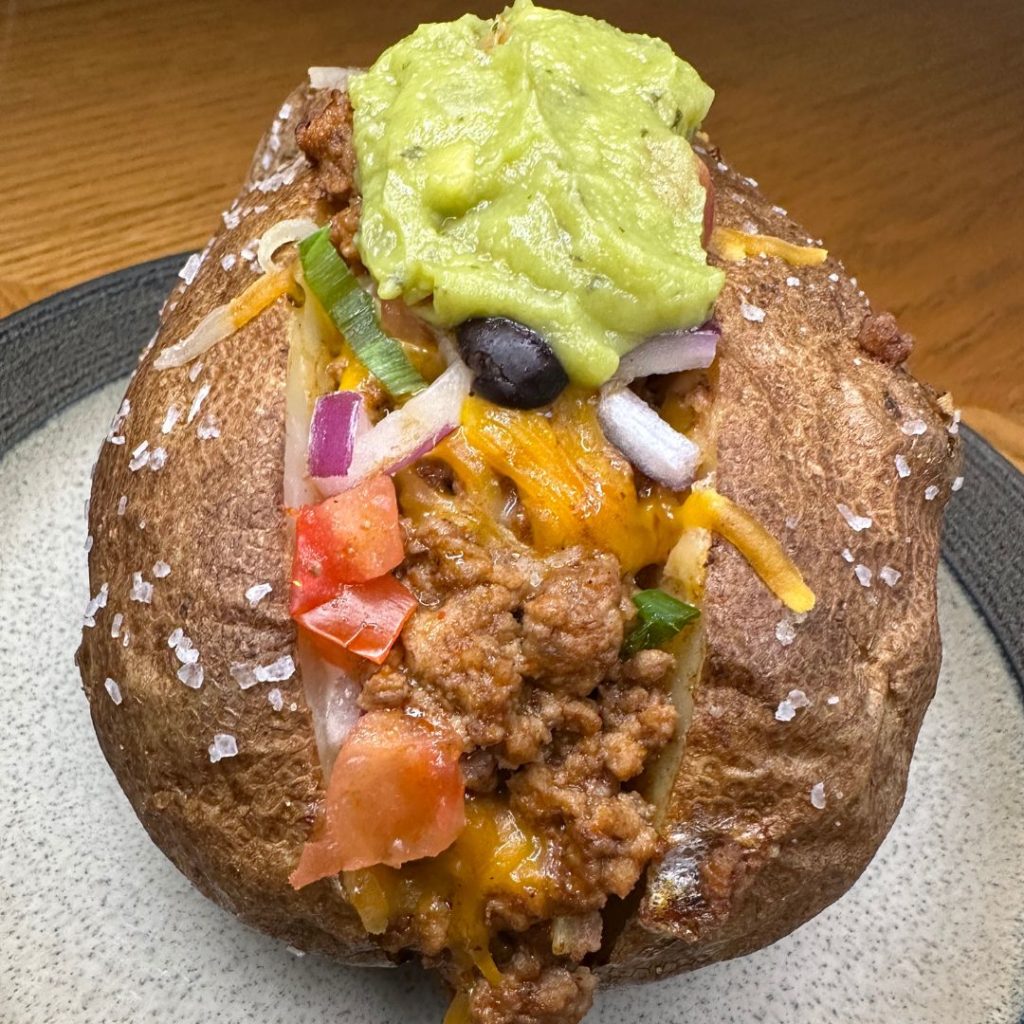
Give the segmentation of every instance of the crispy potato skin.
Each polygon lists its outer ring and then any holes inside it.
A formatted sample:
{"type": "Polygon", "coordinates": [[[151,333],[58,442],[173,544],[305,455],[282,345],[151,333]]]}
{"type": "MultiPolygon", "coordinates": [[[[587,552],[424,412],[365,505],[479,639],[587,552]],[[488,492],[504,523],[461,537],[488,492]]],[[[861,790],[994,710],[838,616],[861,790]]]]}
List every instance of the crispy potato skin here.
{"type": "MultiPolygon", "coordinates": [[[[752,951],[785,934],[838,897],[864,869],[899,809],[914,739],[934,686],[940,655],[935,609],[935,576],[941,515],[956,465],[956,446],[932,393],[906,374],[859,352],[856,339],[868,309],[837,262],[796,270],[775,259],[732,264],[716,315],[723,328],[713,412],[718,489],[755,513],[780,538],[818,595],[818,606],[785,648],[773,632],[784,612],[733,549],[716,541],[711,552],[704,617],[707,651],[686,748],[665,818],[670,851],[649,873],[646,892],[601,971],[603,982],[642,980],[752,951]],[[803,688],[814,702],[787,724],[773,719],[778,702],[793,688],[803,688]],[[838,501],[874,518],[872,528],[855,535],[835,509],[838,501]],[[845,546],[876,573],[871,588],[863,588],[839,553],[845,546]],[[766,310],[764,323],[752,323],[740,315],[741,298],[766,310]],[[899,430],[905,419],[923,418],[929,430],[911,439],[899,430]],[[820,812],[809,803],[810,787],[824,781],[828,805],[820,812]],[[885,563],[904,573],[890,590],[876,576],[885,563]],[[898,481],[892,459],[905,453],[913,475],[898,481]],[[923,500],[929,483],[942,489],[934,502],[923,500]]],[[[295,945],[353,963],[391,963],[367,936],[336,882],[323,881],[296,893],[287,883],[324,791],[300,672],[281,685],[285,709],[273,711],[263,685],[242,691],[228,673],[232,662],[265,663],[293,650],[294,629],[287,610],[290,539],[281,497],[288,304],[284,299],[203,357],[204,370],[194,383],[185,368],[151,372],[154,353],[187,333],[211,307],[236,295],[255,275],[242,262],[226,273],[219,264],[283,217],[324,216],[315,177],[304,167],[292,184],[268,193],[248,189],[297,157],[293,135],[310,97],[299,88],[272,149],[269,132],[255,155],[243,196],[241,224],[217,234],[193,284],[176,288],[162,316],[159,336],[130,385],[125,446],[102,445],[90,511],[92,593],[109,584],[108,606],[84,635],[78,659],[100,745],[145,828],[159,847],[203,893],[250,924],[295,945]],[[206,677],[200,690],[183,687],[167,637],[179,626],[194,640],[206,677]],[[148,605],[130,601],[131,576],[161,559],[172,567],[148,605]],[[130,452],[145,439],[169,452],[165,469],[128,471],[130,452]],[[160,429],[169,405],[186,412],[202,384],[211,387],[197,418],[162,435],[160,429]],[[212,765],[206,749],[218,731],[236,736],[239,755],[212,765]],[[273,593],[252,610],[243,592],[257,582],[271,582],[273,593]],[[127,648],[110,636],[110,618],[119,611],[132,637],[127,648]],[[222,436],[202,442],[195,428],[207,413],[216,418],[222,436]],[[124,702],[116,707],[103,689],[107,675],[120,682],[124,702]],[[125,515],[115,514],[120,495],[129,497],[125,515]]],[[[714,171],[717,223],[804,242],[804,233],[736,175],[714,171]]]]}
{"type": "MultiPolygon", "coordinates": [[[[228,672],[232,662],[266,664],[293,650],[295,631],[287,607],[291,544],[282,500],[285,382],[290,313],[285,298],[201,358],[205,368],[193,383],[187,367],[151,372],[155,352],[187,333],[210,308],[233,297],[257,276],[241,259],[228,273],[219,264],[285,217],[317,216],[318,190],[307,171],[292,184],[274,192],[243,191],[240,226],[219,232],[192,285],[175,288],[164,311],[158,339],[127,389],[132,408],[124,426],[126,445],[103,444],[95,474],[89,525],[94,542],[89,564],[92,592],[109,583],[109,602],[94,628],[85,630],[78,660],[101,748],[151,838],[202,892],[250,924],[303,948],[359,963],[387,962],[368,938],[336,882],[320,882],[296,893],[286,881],[314,818],[323,783],[300,673],[279,685],[285,704],[279,713],[268,704],[266,684],[242,691],[228,672]],[[179,664],[166,639],[179,626],[197,646],[206,681],[198,691],[186,688],[175,676],[179,664]],[[144,440],[169,452],[161,471],[127,469],[131,451],[144,440]],[[212,765],[207,747],[220,732],[236,736],[239,755],[212,765]],[[156,584],[151,606],[128,599],[134,570],[156,584]],[[253,610],[243,594],[257,582],[269,582],[274,590],[253,610]],[[126,648],[109,634],[113,613],[121,612],[131,640],[126,648]],[[220,425],[221,437],[200,441],[195,429],[208,413],[220,425]],[[185,423],[193,399],[204,384],[211,390],[192,424],[185,423]],[[103,688],[107,675],[120,682],[124,703],[116,707],[103,688]],[[171,404],[184,413],[170,434],[161,434],[161,425],[171,404]],[[155,581],[150,567],[159,559],[171,565],[170,576],[155,581]],[[129,497],[124,516],[115,514],[120,495],[129,497]]],[[[296,155],[285,148],[266,170],[256,158],[252,180],[264,178],[296,155]]]]}
{"type": "MultiPolygon", "coordinates": [[[[959,462],[958,444],[932,391],[902,370],[871,358],[856,341],[869,307],[836,259],[815,268],[792,268],[777,259],[748,258],[744,263],[723,263],[729,277],[715,310],[722,329],[711,429],[717,448],[716,487],[755,515],[778,537],[817,595],[817,605],[786,647],[775,636],[777,622],[791,619],[733,548],[716,538],[710,552],[704,601],[705,657],[685,749],[663,825],[670,851],[648,871],[646,891],[602,971],[605,982],[645,980],[752,952],[782,937],[829,905],[852,885],[875,853],[901,807],[914,741],[936,683],[941,654],[936,611],[936,575],[942,514],[959,462]],[[788,723],[775,720],[775,710],[791,689],[803,689],[813,703],[788,723]],[[854,533],[836,507],[840,502],[873,519],[871,528],[854,533]],[[812,807],[809,790],[819,781],[825,785],[826,809],[812,807]],[[877,576],[886,564],[904,574],[892,589],[877,576]],[[925,421],[926,433],[907,437],[900,425],[913,418],[925,421]],[[765,310],[763,322],[747,320],[740,311],[743,301],[765,310]],[[901,452],[909,460],[911,476],[900,480],[893,460],[901,452]],[[863,587],[853,572],[857,563],[872,569],[871,586],[863,587]],[[934,501],[923,496],[930,484],[940,488],[934,501]]],[[[737,174],[715,169],[716,223],[804,244],[808,235],[737,174]]]]}

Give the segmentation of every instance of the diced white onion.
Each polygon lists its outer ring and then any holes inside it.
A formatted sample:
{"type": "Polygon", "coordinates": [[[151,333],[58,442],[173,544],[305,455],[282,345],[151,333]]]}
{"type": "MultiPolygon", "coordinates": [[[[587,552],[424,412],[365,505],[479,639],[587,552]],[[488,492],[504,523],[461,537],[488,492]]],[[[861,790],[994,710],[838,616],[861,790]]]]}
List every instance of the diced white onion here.
{"type": "Polygon", "coordinates": [[[655,336],[642,343],[622,358],[613,379],[625,383],[641,377],[679,372],[711,366],[714,359],[720,334],[718,330],[709,328],[695,331],[676,331],[655,336]]]}
{"type": "Polygon", "coordinates": [[[311,713],[315,739],[322,768],[328,780],[339,749],[360,716],[357,700],[363,681],[361,673],[368,662],[352,657],[352,671],[348,672],[321,659],[307,641],[300,637],[296,650],[298,664],[301,671],[306,701],[311,713]]]}
{"type": "Polygon", "coordinates": [[[652,408],[628,388],[613,385],[604,387],[598,406],[598,419],[606,437],[633,465],[651,478],[674,490],[682,490],[692,483],[700,457],[699,449],[693,442],[675,430],[652,408]]]}
{"type": "Polygon", "coordinates": [[[228,305],[224,304],[213,309],[202,319],[191,333],[176,343],[164,349],[157,355],[153,365],[158,370],[183,366],[205,352],[218,342],[228,337],[235,332],[236,328],[228,305]]]}
{"type": "Polygon", "coordinates": [[[317,231],[320,227],[310,218],[294,218],[280,221],[273,225],[260,237],[257,247],[257,260],[264,274],[280,269],[273,259],[274,253],[285,244],[300,241],[317,231]]]}
{"type": "Polygon", "coordinates": [[[347,90],[349,80],[351,76],[360,73],[361,69],[357,68],[345,67],[313,66],[308,68],[309,83],[311,88],[315,90],[331,89],[341,91],[347,90]]]}

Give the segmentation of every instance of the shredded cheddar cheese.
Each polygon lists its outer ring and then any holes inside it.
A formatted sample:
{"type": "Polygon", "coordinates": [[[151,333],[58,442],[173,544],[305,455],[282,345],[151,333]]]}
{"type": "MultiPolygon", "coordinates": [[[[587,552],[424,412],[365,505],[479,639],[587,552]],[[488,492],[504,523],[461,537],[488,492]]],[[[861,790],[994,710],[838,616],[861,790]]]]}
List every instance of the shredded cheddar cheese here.
{"type": "Polygon", "coordinates": [[[714,228],[710,242],[710,249],[717,257],[734,262],[743,262],[747,256],[755,256],[761,254],[778,257],[795,266],[819,266],[828,256],[828,249],[793,244],[774,236],[746,233],[730,228],[720,226],[714,228]]]}
{"type": "Polygon", "coordinates": [[[664,561],[680,533],[678,498],[658,486],[646,497],[638,497],[631,467],[605,439],[595,416],[594,397],[570,388],[554,404],[550,415],[502,408],[472,397],[464,403],[462,417],[463,437],[493,472],[512,480],[531,524],[533,544],[543,552],[586,540],[615,554],[627,572],[664,561]]]}
{"type": "Polygon", "coordinates": [[[465,969],[475,968],[495,986],[502,978],[490,952],[490,936],[485,917],[487,900],[493,896],[509,896],[542,912],[552,896],[548,843],[525,827],[502,800],[492,797],[478,797],[467,802],[465,829],[450,848],[436,857],[408,863],[398,870],[380,866],[344,873],[343,880],[347,895],[369,934],[382,934],[390,923],[403,916],[421,914],[444,904],[450,908],[446,945],[465,969]]]}
{"type": "Polygon", "coordinates": [[[683,504],[681,516],[684,527],[707,529],[720,535],[738,550],[769,589],[792,611],[798,613],[811,611],[815,604],[815,596],[803,579],[799,570],[788,557],[777,540],[752,515],[713,489],[694,490],[683,504]]]}
{"type": "Polygon", "coordinates": [[[288,294],[299,297],[298,287],[295,283],[291,266],[262,275],[229,303],[228,310],[234,329],[238,330],[282,296],[288,294]]]}

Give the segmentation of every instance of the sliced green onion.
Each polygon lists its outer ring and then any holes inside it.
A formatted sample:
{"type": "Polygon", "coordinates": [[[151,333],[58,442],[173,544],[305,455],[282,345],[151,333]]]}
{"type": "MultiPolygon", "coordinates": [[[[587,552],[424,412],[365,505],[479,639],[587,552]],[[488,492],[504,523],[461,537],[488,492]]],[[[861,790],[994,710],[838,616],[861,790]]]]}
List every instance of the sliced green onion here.
{"type": "Polygon", "coordinates": [[[639,622],[627,639],[622,651],[625,655],[630,656],[643,649],[659,647],[676,635],[683,627],[699,617],[700,612],[695,606],[679,600],[660,589],[649,589],[638,592],[632,599],[639,612],[639,622]]]}
{"type": "Polygon", "coordinates": [[[298,247],[305,280],[315,296],[360,360],[393,397],[415,393],[425,387],[425,382],[413,366],[399,343],[382,332],[378,322],[372,297],[364,291],[330,241],[328,225],[301,241],[298,247]]]}

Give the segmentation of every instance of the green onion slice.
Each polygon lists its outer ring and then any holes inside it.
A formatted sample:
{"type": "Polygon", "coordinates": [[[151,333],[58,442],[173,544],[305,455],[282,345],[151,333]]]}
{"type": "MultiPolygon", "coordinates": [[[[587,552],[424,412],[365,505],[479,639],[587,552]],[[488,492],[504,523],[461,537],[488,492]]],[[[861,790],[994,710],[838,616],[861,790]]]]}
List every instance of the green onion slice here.
{"type": "Polygon", "coordinates": [[[312,292],[360,360],[394,398],[414,393],[425,387],[425,382],[409,360],[400,343],[383,333],[379,325],[372,297],[360,287],[359,283],[330,241],[328,225],[301,241],[298,247],[305,280],[312,292]]]}
{"type": "Polygon", "coordinates": [[[639,621],[627,639],[622,652],[628,657],[640,650],[662,646],[677,634],[683,627],[699,617],[700,611],[694,606],[680,600],[659,589],[649,589],[638,592],[632,599],[639,612],[639,621]]]}

